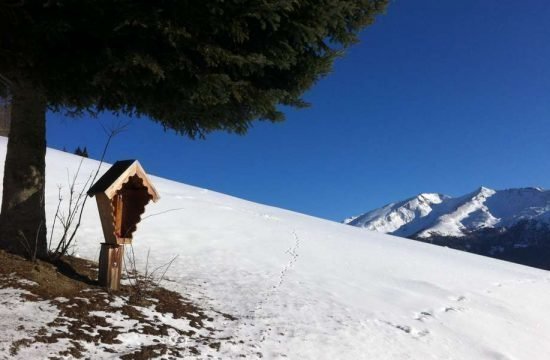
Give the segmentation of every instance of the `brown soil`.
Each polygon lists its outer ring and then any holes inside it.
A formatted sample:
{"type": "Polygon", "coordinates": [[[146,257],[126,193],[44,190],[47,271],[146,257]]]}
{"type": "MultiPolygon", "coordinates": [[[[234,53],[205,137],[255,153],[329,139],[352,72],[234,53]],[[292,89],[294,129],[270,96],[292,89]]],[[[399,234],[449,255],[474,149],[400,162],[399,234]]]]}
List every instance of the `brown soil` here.
{"type": "MultiPolygon", "coordinates": [[[[0,250],[0,288],[8,287],[25,289],[32,294],[25,297],[25,301],[35,301],[48,300],[60,310],[59,316],[53,321],[31,338],[20,339],[12,343],[11,350],[12,355],[16,355],[18,351],[34,342],[54,343],[63,338],[69,339],[70,346],[58,354],[59,358],[63,357],[82,358],[83,354],[82,342],[97,344],[116,344],[121,342],[117,338],[122,329],[114,327],[103,317],[93,315],[89,312],[101,311],[111,314],[118,312],[130,319],[137,320],[139,325],[128,331],[160,336],[167,336],[170,329],[177,332],[180,337],[193,337],[194,341],[218,350],[220,338],[215,338],[217,331],[210,326],[213,320],[205,311],[184,298],[179,294],[157,286],[152,286],[138,304],[128,302],[121,306],[110,305],[115,298],[121,296],[126,299],[132,299],[132,288],[124,285],[118,293],[108,292],[97,285],[97,264],[91,261],[70,257],[66,257],[54,264],[41,261],[32,263],[19,257],[0,250]],[[189,320],[190,326],[197,329],[206,329],[209,335],[199,335],[193,330],[183,331],[162,322],[158,319],[147,319],[139,309],[152,306],[161,314],[170,313],[172,317],[189,320]],[[60,328],[67,327],[67,332],[52,332],[46,330],[51,327],[60,328]],[[27,279],[39,285],[21,283],[19,279],[27,279]],[[110,330],[100,329],[111,326],[110,330]]],[[[178,358],[184,355],[181,351],[193,354],[199,354],[198,350],[192,346],[185,348],[170,346],[163,343],[145,346],[130,353],[122,355],[124,359],[149,359],[156,356],[165,355],[178,358]]],[[[222,314],[226,319],[237,320],[230,315],[222,314]]]]}

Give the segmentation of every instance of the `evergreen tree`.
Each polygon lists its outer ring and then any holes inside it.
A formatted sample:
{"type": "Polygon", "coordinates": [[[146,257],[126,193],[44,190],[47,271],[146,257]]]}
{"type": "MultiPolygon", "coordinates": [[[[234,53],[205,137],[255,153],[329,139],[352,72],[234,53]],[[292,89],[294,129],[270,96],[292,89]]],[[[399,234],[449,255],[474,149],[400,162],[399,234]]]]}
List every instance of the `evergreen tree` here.
{"type": "Polygon", "coordinates": [[[88,158],[88,154],[87,147],[82,148],[81,149],[79,145],[75,150],[74,153],[76,155],[88,158]]]}
{"type": "Polygon", "coordinates": [[[24,240],[42,257],[46,255],[46,230],[44,206],[45,109],[68,111],[72,115],[108,111],[149,118],[162,126],[192,138],[201,137],[216,129],[244,134],[254,120],[280,121],[284,118],[277,105],[300,107],[308,106],[300,96],[321,77],[329,73],[334,60],[347,47],[357,41],[359,31],[373,22],[376,15],[383,11],[388,0],[160,0],[32,0],[20,1],[0,0],[0,81],[8,86],[12,100],[12,124],[6,159],[0,225],[0,246],[15,252],[26,253],[21,244],[24,240]]]}

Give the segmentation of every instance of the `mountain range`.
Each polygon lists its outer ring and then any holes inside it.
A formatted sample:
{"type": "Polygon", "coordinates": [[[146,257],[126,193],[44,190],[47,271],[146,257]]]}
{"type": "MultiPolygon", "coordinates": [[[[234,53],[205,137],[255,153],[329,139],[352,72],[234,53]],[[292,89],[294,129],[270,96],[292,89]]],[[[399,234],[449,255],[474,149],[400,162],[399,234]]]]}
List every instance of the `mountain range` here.
{"type": "Polygon", "coordinates": [[[346,219],[343,223],[370,230],[427,242],[545,269],[550,269],[550,191],[535,187],[499,190],[495,190],[485,187],[481,187],[476,190],[463,196],[453,197],[437,193],[423,193],[411,198],[390,204],[357,216],[346,219]]]}

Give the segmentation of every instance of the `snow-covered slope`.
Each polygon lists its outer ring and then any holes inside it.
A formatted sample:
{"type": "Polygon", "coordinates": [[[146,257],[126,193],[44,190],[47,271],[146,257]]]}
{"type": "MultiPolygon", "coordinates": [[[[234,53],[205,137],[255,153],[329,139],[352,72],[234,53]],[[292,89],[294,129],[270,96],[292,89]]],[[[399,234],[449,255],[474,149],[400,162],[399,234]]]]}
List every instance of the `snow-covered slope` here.
{"type": "MultiPolygon", "coordinates": [[[[181,292],[201,306],[233,315],[239,320],[230,321],[221,316],[215,320],[214,328],[225,328],[220,335],[221,349],[200,349],[203,357],[210,352],[215,358],[258,358],[260,353],[264,359],[548,359],[550,354],[550,276],[548,272],[373,232],[243,200],[160,178],[152,177],[162,200],[148,207],[144,219],[138,228],[134,241],[138,257],[144,260],[147,249],[151,249],[151,261],[160,264],[179,254],[178,262],[170,268],[168,287],[181,292]]],[[[67,171],[75,173],[80,158],[54,150],[47,150],[47,205],[50,222],[57,202],[57,184],[65,185],[67,171]]],[[[78,240],[78,255],[97,260],[102,233],[94,202],[90,202],[78,240]]],[[[98,164],[92,160],[85,160],[81,172],[82,182],[98,164]]],[[[425,201],[431,207],[443,202],[444,197],[435,196],[425,201]]],[[[5,155],[5,139],[0,137],[0,159],[5,155]]],[[[0,346],[3,331],[11,331],[0,326],[0,346]]],[[[8,355],[0,350],[0,358],[8,355]]]]}
{"type": "Polygon", "coordinates": [[[427,238],[434,235],[460,237],[482,229],[497,228],[508,228],[523,220],[532,220],[549,223],[550,217],[550,191],[534,188],[509,189],[496,191],[485,187],[481,187],[472,193],[456,198],[438,194],[422,194],[402,202],[389,204],[383,207],[344,221],[345,223],[375,231],[406,237],[427,238]]]}

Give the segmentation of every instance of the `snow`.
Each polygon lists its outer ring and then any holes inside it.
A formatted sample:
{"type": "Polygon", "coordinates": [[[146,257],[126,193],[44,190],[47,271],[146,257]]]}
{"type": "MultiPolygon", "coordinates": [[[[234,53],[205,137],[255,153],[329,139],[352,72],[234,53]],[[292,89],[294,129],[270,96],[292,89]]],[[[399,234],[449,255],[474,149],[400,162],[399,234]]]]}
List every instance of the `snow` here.
{"type": "MultiPolygon", "coordinates": [[[[221,359],[245,357],[276,359],[548,359],[550,355],[550,317],[546,316],[550,303],[550,273],[544,271],[357,228],[243,200],[153,176],[152,181],[162,197],[158,203],[149,205],[135,235],[134,246],[140,267],[144,265],[147,249],[151,250],[150,266],[160,265],[179,255],[167,274],[169,279],[163,285],[179,292],[201,307],[234,316],[238,320],[232,321],[220,315],[215,317],[211,327],[224,330],[219,334],[220,339],[231,337],[216,350],[197,344],[202,359],[208,354],[221,359]]],[[[80,158],[49,148],[47,156],[47,208],[49,225],[57,202],[57,183],[66,186],[66,173],[75,173],[80,158]]],[[[94,201],[89,201],[78,240],[77,253],[84,258],[97,259],[102,232],[94,201]]],[[[413,214],[429,214],[446,203],[454,204],[456,214],[470,214],[473,210],[460,201],[437,194],[428,194],[408,208],[413,214]]],[[[119,351],[152,341],[146,336],[128,332],[119,351]]],[[[475,209],[481,209],[493,195],[483,189],[472,196],[478,196],[475,209]]],[[[82,184],[98,163],[93,160],[84,160],[81,173],[82,184]]],[[[177,337],[162,340],[177,347],[187,340],[177,337]]],[[[5,139],[0,138],[0,159],[5,155],[5,139]]],[[[109,314],[112,323],[124,322],[118,314],[109,314]]],[[[35,309],[20,308],[21,313],[40,313],[35,309]]],[[[11,330],[0,327],[0,339],[11,330]]],[[[188,326],[168,318],[178,328],[188,326]]],[[[97,355],[90,345],[88,355],[97,355]]],[[[0,350],[0,359],[8,354],[0,350]]],[[[0,295],[0,305],[6,296],[0,295]]]]}
{"type": "MultiPolygon", "coordinates": [[[[345,224],[361,227],[371,230],[387,233],[393,233],[403,228],[403,226],[409,225],[414,219],[423,218],[432,212],[434,206],[443,202],[448,198],[444,195],[433,193],[425,193],[402,202],[389,204],[381,208],[362,215],[353,217],[345,220],[345,224]]],[[[419,230],[409,228],[408,231],[414,233],[419,230]]]]}
{"type": "MultiPolygon", "coordinates": [[[[31,296],[32,294],[26,290],[9,288],[0,288],[0,359],[8,358],[12,350],[12,345],[15,340],[28,339],[37,334],[41,328],[56,318],[59,311],[53,306],[46,301],[24,301],[24,295],[31,296]]],[[[44,353],[46,344],[37,343],[24,350],[26,354],[34,354],[37,359],[37,354],[44,353]]]]}
{"type": "Polygon", "coordinates": [[[485,228],[509,227],[517,223],[521,220],[532,219],[546,223],[550,223],[550,191],[539,188],[530,188],[495,190],[485,187],[481,187],[475,191],[460,197],[453,198],[445,195],[433,194],[431,198],[427,198],[425,193],[398,203],[393,203],[343,222],[370,230],[406,237],[416,236],[420,238],[428,238],[433,235],[461,237],[471,232],[485,228]]]}
{"type": "Polygon", "coordinates": [[[465,196],[454,202],[453,206],[453,210],[443,215],[439,216],[430,229],[424,230],[417,235],[421,238],[426,238],[433,234],[461,237],[464,234],[462,230],[467,228],[466,224],[470,224],[469,230],[476,230],[486,226],[493,227],[498,221],[489,211],[485,204],[487,199],[496,193],[495,191],[482,186],[478,191],[465,196]]]}

